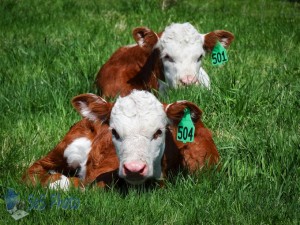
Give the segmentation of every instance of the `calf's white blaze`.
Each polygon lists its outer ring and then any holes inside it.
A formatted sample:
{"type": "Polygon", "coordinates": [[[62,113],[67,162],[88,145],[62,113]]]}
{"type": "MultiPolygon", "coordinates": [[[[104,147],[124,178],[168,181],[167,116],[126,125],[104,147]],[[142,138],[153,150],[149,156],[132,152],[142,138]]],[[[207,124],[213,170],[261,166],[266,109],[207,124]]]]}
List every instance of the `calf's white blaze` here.
{"type": "Polygon", "coordinates": [[[110,124],[110,129],[115,129],[119,136],[118,138],[113,136],[113,140],[119,160],[119,176],[126,179],[130,183],[136,184],[144,182],[145,179],[150,178],[160,178],[161,172],[161,160],[165,147],[165,128],[167,124],[167,117],[163,108],[163,106],[151,93],[143,91],[133,91],[131,94],[125,97],[119,97],[111,111],[110,124]],[[131,162],[141,162],[145,163],[147,167],[147,171],[143,179],[133,181],[127,179],[123,172],[124,164],[131,162]],[[154,136],[154,134],[160,129],[159,135],[154,136]]]}
{"type": "Polygon", "coordinates": [[[84,137],[83,137],[75,139],[71,144],[70,143],[67,147],[64,152],[64,156],[67,160],[68,165],[74,169],[79,168],[80,168],[79,172],[78,174],[81,179],[84,179],[86,174],[86,164],[88,157],[88,155],[91,150],[91,142],[88,138],[84,137]]]}
{"type": "Polygon", "coordinates": [[[182,24],[172,24],[166,28],[158,42],[156,46],[160,50],[166,81],[170,87],[176,87],[182,84],[181,80],[188,76],[193,76],[197,82],[208,88],[210,87],[209,79],[207,74],[201,67],[201,60],[200,56],[204,56],[205,52],[203,47],[204,43],[204,35],[200,34],[190,23],[186,23],[182,24]]]}

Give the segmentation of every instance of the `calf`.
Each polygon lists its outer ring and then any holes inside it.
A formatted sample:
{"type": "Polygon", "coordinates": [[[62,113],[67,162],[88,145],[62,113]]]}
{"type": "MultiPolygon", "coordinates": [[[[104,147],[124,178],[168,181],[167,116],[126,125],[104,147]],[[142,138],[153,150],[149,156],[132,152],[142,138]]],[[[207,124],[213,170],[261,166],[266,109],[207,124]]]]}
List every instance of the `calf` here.
{"type": "Polygon", "coordinates": [[[122,178],[130,184],[141,184],[150,179],[159,179],[166,176],[171,172],[176,172],[181,168],[193,172],[206,165],[217,164],[219,156],[210,132],[201,121],[201,110],[193,103],[186,101],[181,101],[166,105],[161,103],[150,92],[134,90],[130,95],[118,98],[115,103],[109,103],[100,97],[93,94],[85,94],[75,97],[72,101],[73,106],[84,118],[80,121],[73,125],[62,141],[43,158],[35,162],[26,172],[22,179],[34,184],[39,182],[44,186],[49,185],[50,188],[58,188],[67,189],[72,182],[74,186],[84,186],[95,181],[102,187],[116,179],[122,178]],[[191,110],[191,117],[195,127],[194,142],[185,144],[176,140],[177,126],[183,116],[185,107],[191,110]]]}
{"type": "Polygon", "coordinates": [[[205,34],[201,34],[188,22],[183,24],[172,24],[164,29],[164,31],[158,34],[148,28],[144,27],[137,28],[133,30],[133,37],[138,44],[119,48],[101,68],[96,78],[96,84],[99,89],[102,96],[111,97],[118,95],[128,95],[132,89],[148,90],[155,89],[163,92],[168,87],[175,88],[182,85],[200,84],[207,88],[210,88],[210,80],[207,74],[201,66],[201,61],[206,52],[211,52],[218,40],[225,47],[229,46],[234,38],[233,34],[227,31],[222,30],[218,30],[205,34]]]}

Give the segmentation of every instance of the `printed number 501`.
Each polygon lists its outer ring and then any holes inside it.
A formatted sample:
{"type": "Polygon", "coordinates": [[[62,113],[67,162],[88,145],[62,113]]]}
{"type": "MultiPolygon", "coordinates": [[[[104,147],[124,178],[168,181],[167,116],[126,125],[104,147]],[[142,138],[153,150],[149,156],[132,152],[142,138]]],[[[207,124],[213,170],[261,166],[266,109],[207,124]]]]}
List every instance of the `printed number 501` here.
{"type": "Polygon", "coordinates": [[[212,56],[213,62],[211,63],[215,64],[227,61],[227,59],[223,50],[222,53],[213,53],[212,56]]]}

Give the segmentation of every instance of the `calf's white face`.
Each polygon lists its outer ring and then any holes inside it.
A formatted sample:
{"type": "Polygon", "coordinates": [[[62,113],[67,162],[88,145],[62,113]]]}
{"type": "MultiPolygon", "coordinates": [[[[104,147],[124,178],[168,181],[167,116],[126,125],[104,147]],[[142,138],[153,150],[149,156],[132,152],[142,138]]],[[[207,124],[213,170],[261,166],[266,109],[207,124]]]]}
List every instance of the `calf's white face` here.
{"type": "Polygon", "coordinates": [[[212,51],[218,40],[225,48],[229,46],[234,38],[233,34],[224,30],[218,30],[205,34],[201,34],[189,23],[177,24],[179,23],[174,23],[164,29],[160,38],[152,31],[146,28],[137,28],[134,32],[134,36],[137,42],[141,47],[152,46],[151,44],[156,43],[153,47],[159,49],[165,77],[167,83],[160,82],[160,90],[163,91],[167,86],[175,88],[181,85],[200,84],[207,88],[210,88],[210,81],[209,77],[205,71],[201,66],[201,61],[206,52],[212,51]],[[154,36],[157,39],[154,38],[157,41],[153,41],[154,36]]]}
{"type": "Polygon", "coordinates": [[[161,161],[165,146],[165,128],[167,124],[167,117],[162,104],[150,93],[142,91],[134,91],[128,96],[118,98],[111,112],[110,119],[110,127],[112,130],[113,140],[119,160],[119,176],[123,178],[128,182],[132,184],[138,184],[142,183],[149,178],[154,178],[158,179],[161,175],[161,161]]]}
{"type": "Polygon", "coordinates": [[[167,86],[175,88],[181,85],[200,84],[207,88],[210,88],[210,78],[201,66],[201,61],[206,52],[212,51],[218,40],[224,47],[228,47],[234,39],[234,35],[228,31],[222,30],[216,30],[205,34],[201,34],[189,23],[177,24],[179,23],[174,23],[164,29],[161,35],[154,32],[148,28],[144,27],[140,27],[133,30],[133,36],[139,46],[147,51],[155,49],[159,50],[164,72],[165,82],[160,82],[160,91],[164,91],[167,86]]]}
{"type": "Polygon", "coordinates": [[[204,44],[204,35],[201,35],[192,25],[188,23],[182,24],[173,24],[167,27],[163,33],[156,46],[160,49],[161,55],[161,59],[164,67],[164,71],[167,84],[172,87],[176,87],[180,85],[199,84],[200,75],[201,60],[205,53],[203,46],[204,44]]]}

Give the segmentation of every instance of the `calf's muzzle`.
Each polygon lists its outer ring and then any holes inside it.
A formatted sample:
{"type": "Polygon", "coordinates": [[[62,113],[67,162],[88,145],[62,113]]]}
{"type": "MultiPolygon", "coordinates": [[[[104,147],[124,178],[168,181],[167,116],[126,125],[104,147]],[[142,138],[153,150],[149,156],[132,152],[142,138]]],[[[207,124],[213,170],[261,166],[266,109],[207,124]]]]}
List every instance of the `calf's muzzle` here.
{"type": "Polygon", "coordinates": [[[198,84],[199,82],[196,76],[190,75],[186,75],[188,76],[184,76],[183,78],[180,78],[180,83],[183,85],[185,85],[198,84]]]}

